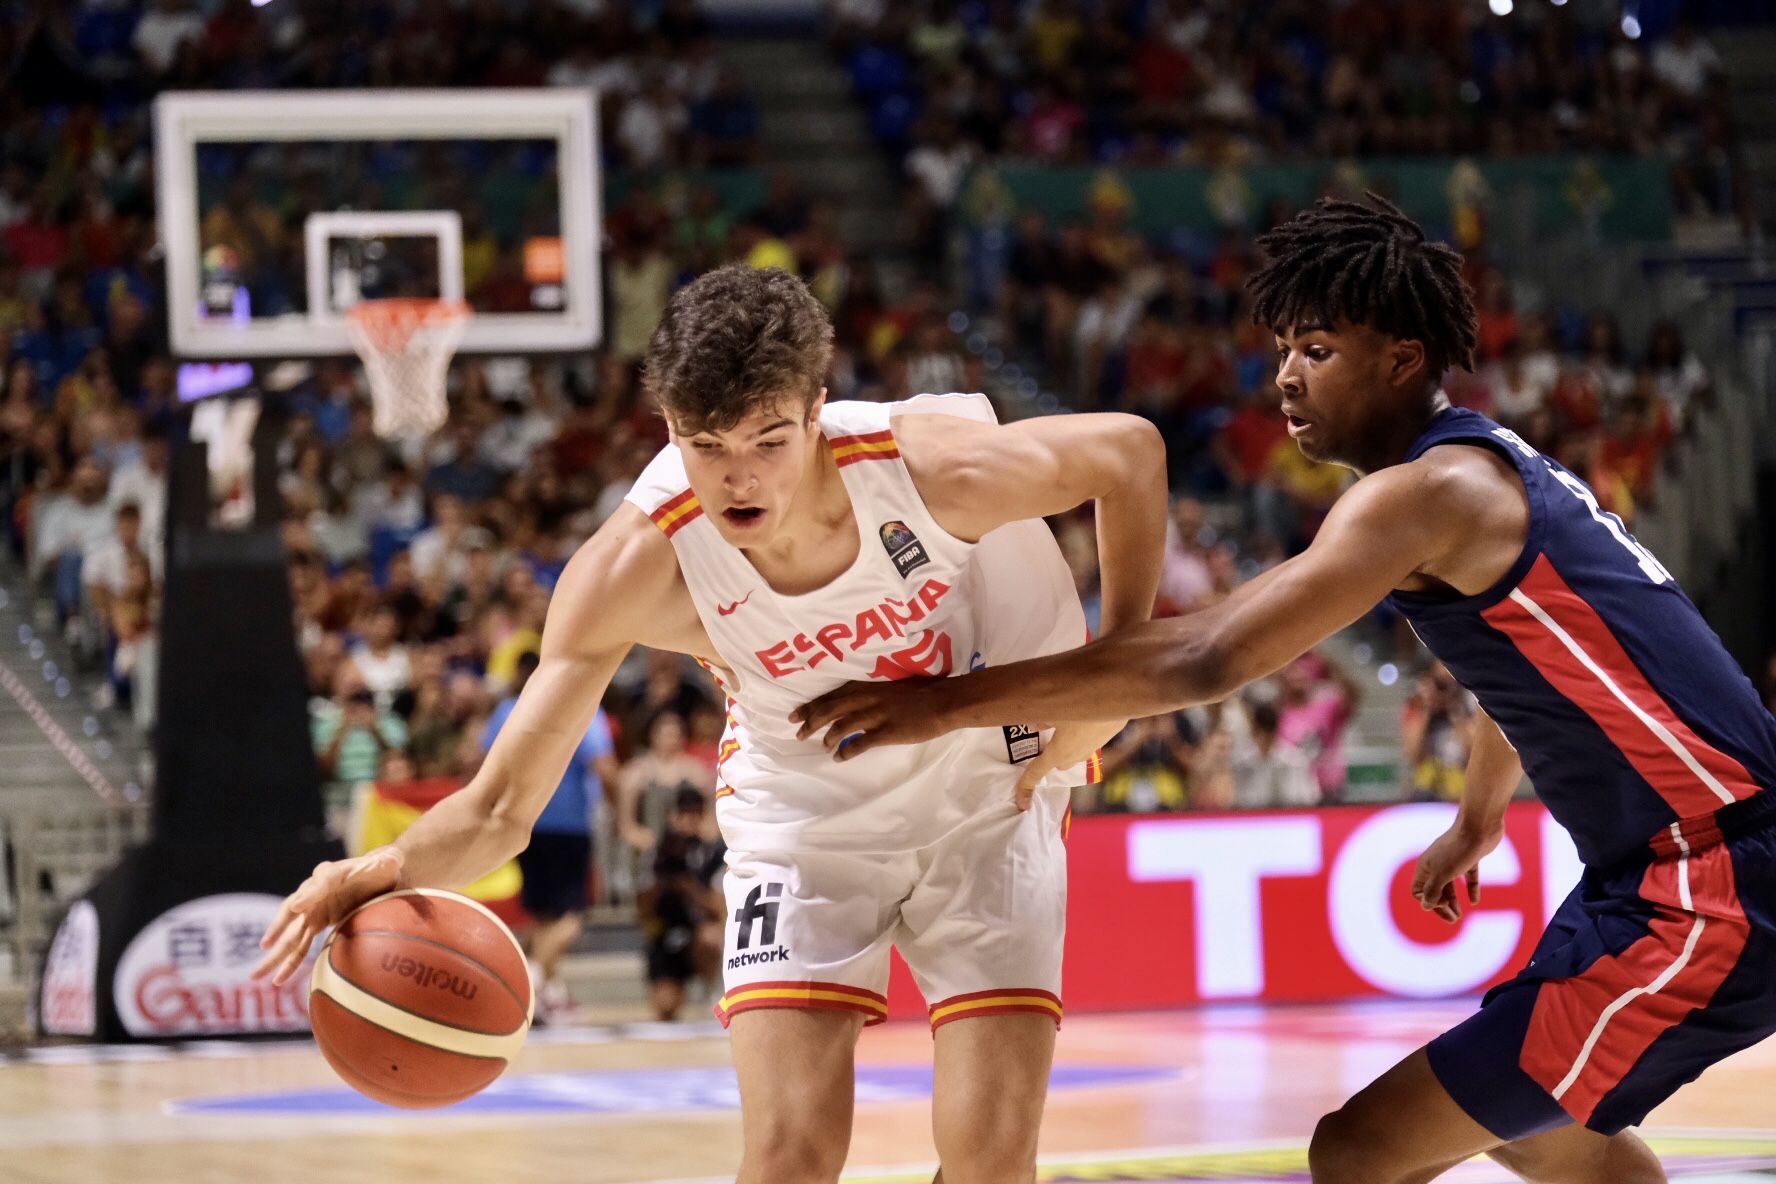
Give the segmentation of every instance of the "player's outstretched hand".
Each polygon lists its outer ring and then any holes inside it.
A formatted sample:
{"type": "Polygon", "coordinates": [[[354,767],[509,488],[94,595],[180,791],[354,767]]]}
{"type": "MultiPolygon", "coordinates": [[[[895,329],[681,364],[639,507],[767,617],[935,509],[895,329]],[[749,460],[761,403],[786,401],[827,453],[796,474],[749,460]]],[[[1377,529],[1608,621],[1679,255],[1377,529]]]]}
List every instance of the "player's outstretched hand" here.
{"type": "Polygon", "coordinates": [[[823,745],[840,761],[848,760],[878,746],[914,744],[928,741],[954,729],[944,719],[948,698],[945,692],[952,679],[910,679],[891,682],[851,682],[821,696],[790,713],[790,721],[799,724],[798,739],[807,740],[824,728],[823,745]]]}
{"type": "Polygon", "coordinates": [[[316,937],[341,921],[356,907],[399,886],[403,867],[402,853],[394,847],[382,847],[355,858],[321,863],[296,891],[285,899],[259,945],[268,952],[252,972],[254,979],[270,976],[275,985],[285,983],[302,965],[316,937]]]}
{"type": "Polygon", "coordinates": [[[1462,917],[1464,895],[1467,904],[1478,904],[1480,899],[1479,864],[1502,840],[1502,829],[1485,832],[1471,830],[1458,823],[1433,842],[1418,861],[1412,884],[1412,894],[1422,907],[1453,924],[1462,917]]]}
{"type": "Polygon", "coordinates": [[[1047,747],[1025,765],[1016,788],[1016,804],[1020,811],[1028,809],[1039,784],[1048,774],[1075,766],[1087,760],[1118,735],[1127,725],[1127,721],[1112,722],[1075,722],[1058,725],[1047,747]]]}

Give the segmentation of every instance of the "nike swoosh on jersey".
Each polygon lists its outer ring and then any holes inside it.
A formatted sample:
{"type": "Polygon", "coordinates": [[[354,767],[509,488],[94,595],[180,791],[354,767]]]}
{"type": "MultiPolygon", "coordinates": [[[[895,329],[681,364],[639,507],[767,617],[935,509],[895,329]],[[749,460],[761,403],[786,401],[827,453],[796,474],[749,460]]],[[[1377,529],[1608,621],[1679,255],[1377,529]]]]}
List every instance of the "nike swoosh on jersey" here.
{"type": "Polygon", "coordinates": [[[749,592],[747,595],[739,600],[727,605],[717,604],[718,615],[725,617],[730,615],[747,602],[753,593],[749,592]]]}

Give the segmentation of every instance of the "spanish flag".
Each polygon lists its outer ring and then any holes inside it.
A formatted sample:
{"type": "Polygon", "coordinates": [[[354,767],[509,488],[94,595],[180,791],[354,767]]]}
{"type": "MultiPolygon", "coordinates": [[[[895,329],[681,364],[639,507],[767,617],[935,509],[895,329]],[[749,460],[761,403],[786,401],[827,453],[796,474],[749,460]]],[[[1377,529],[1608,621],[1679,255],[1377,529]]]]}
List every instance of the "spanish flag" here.
{"type": "MultiPolygon", "coordinates": [[[[440,777],[398,783],[378,782],[373,785],[359,813],[358,824],[352,837],[351,852],[355,855],[392,842],[426,811],[462,786],[461,779],[440,777]]],[[[509,861],[489,874],[461,889],[464,894],[487,905],[505,920],[515,919],[520,911],[517,899],[521,884],[521,874],[515,861],[509,861]]]]}

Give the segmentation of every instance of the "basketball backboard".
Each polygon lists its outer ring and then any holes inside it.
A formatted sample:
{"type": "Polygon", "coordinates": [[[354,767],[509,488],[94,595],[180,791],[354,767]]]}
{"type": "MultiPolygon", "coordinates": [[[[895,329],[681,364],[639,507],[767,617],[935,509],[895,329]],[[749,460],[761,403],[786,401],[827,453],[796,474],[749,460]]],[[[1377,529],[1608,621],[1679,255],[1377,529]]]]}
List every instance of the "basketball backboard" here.
{"type": "Polygon", "coordinates": [[[167,252],[169,331],[175,353],[190,358],[284,358],[351,354],[344,316],[354,302],[388,295],[462,299],[474,310],[459,349],[468,352],[556,352],[590,348],[599,341],[599,183],[594,92],[565,88],[506,91],[463,90],[174,92],[159,97],[155,106],[161,236],[167,252]]]}

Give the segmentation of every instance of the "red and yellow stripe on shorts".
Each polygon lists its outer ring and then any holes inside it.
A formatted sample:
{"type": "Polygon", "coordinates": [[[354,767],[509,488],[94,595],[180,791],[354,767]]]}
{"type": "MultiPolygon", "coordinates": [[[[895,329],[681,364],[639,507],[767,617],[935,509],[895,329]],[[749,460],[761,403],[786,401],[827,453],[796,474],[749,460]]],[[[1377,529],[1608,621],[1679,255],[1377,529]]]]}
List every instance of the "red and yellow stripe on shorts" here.
{"type": "Polygon", "coordinates": [[[867,1026],[884,1022],[887,1017],[887,1001],[883,995],[849,985],[819,982],[776,981],[741,984],[726,992],[715,1004],[714,1013],[725,1028],[733,1016],[744,1011],[763,1008],[806,1008],[851,1011],[864,1014],[867,1026]]]}
{"type": "Polygon", "coordinates": [[[1063,1018],[1063,1007],[1059,997],[1050,992],[1034,988],[1007,988],[952,996],[933,1005],[929,1009],[930,1023],[933,1030],[957,1020],[987,1016],[1014,1014],[1036,1014],[1050,1017],[1058,1028],[1063,1018]]]}

